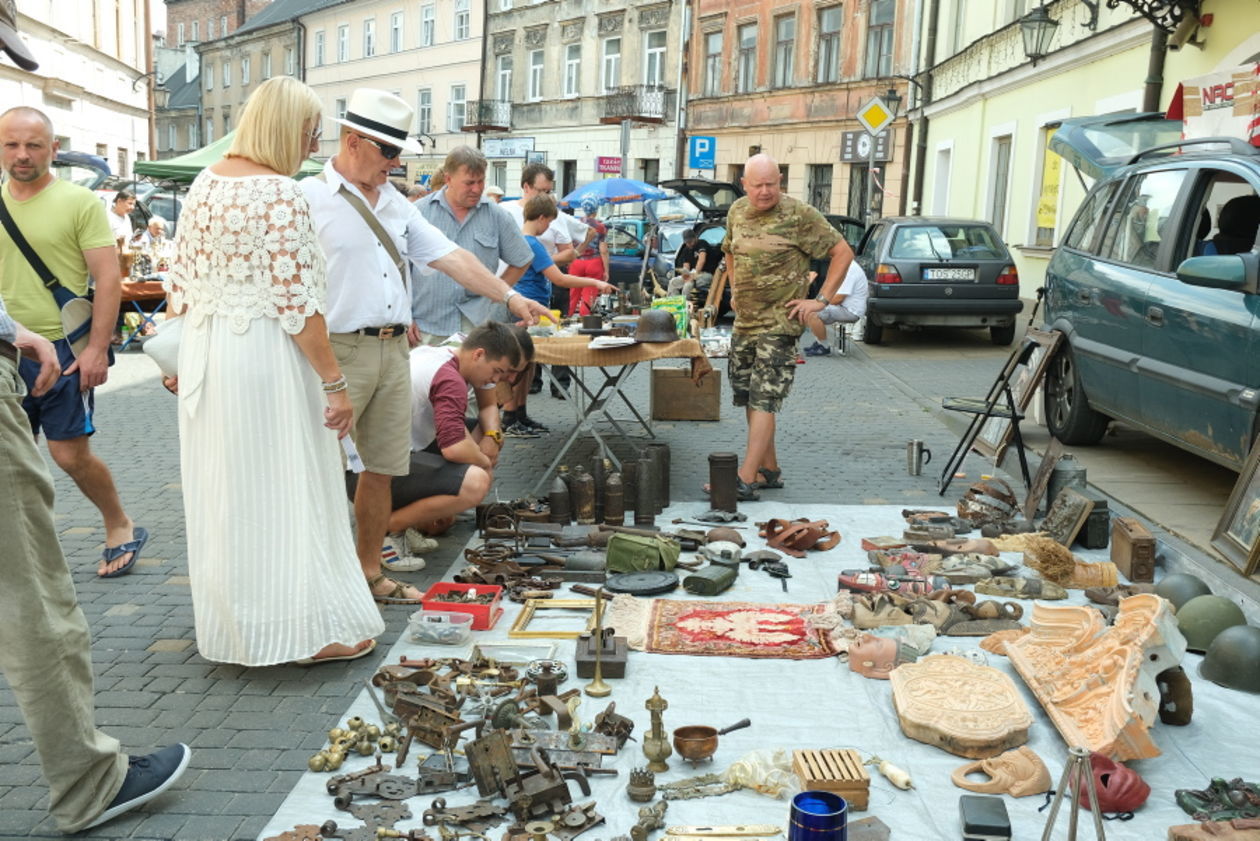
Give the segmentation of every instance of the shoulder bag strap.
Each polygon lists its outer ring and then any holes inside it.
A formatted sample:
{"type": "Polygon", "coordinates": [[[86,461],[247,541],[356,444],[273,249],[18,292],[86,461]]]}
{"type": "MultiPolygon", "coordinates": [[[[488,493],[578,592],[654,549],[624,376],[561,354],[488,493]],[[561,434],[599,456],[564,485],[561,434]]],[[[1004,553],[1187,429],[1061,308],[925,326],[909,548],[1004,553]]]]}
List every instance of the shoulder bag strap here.
{"type": "Polygon", "coordinates": [[[53,296],[59,306],[64,306],[65,302],[78,296],[63,286],[31,246],[17,226],[1,194],[0,195],[0,221],[17,247],[53,296]]]}
{"type": "MultiPolygon", "coordinates": [[[[338,194],[348,202],[364,220],[374,233],[381,244],[386,250],[398,270],[400,279],[405,285],[407,276],[405,263],[394,242],[379,220],[371,211],[360,197],[351,192],[343,183],[338,190],[338,194]]],[[[326,182],[325,174],[321,173],[316,178],[326,182]]]]}

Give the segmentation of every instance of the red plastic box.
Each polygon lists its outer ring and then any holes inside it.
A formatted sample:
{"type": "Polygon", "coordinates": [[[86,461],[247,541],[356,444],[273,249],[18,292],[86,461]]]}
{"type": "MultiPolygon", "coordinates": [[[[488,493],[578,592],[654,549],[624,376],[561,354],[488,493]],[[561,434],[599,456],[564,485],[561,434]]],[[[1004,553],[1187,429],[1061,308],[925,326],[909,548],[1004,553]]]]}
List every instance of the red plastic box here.
{"type": "Polygon", "coordinates": [[[471,614],[473,617],[472,630],[488,630],[494,627],[503,612],[500,602],[503,590],[502,586],[483,584],[470,584],[450,582],[435,582],[422,597],[422,604],[425,609],[432,610],[461,612],[471,614]],[[493,592],[495,598],[489,603],[463,603],[455,601],[435,600],[435,596],[456,592],[467,592],[474,590],[478,593],[493,592]]]}

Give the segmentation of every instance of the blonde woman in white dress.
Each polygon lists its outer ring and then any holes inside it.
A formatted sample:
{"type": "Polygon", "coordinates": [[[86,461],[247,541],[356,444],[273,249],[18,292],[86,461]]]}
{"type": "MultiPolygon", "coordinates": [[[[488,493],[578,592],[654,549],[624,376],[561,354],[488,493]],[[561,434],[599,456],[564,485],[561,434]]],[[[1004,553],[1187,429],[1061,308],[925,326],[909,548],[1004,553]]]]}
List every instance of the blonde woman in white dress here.
{"type": "Polygon", "coordinates": [[[264,82],[248,99],[227,156],[197,176],[185,202],[172,271],[165,283],[174,311],[183,315],[178,379],[180,443],[190,573],[198,650],[208,660],[258,666],[294,661],[305,664],[352,659],[369,654],[385,625],[363,579],[350,532],[338,442],[351,429],[353,412],[322,316],[325,298],[324,262],[301,190],[291,176],[318,144],[321,104],[311,88],[288,76],[264,82]]]}

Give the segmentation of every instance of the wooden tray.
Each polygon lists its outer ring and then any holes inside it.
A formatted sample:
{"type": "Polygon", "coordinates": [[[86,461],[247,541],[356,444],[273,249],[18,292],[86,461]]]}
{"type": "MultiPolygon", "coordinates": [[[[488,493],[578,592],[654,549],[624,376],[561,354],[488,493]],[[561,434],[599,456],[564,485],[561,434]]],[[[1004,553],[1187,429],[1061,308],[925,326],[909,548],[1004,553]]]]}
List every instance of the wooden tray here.
{"type": "Polygon", "coordinates": [[[828,791],[842,796],[852,810],[863,811],[868,808],[870,778],[857,751],[851,749],[829,750],[793,750],[793,769],[801,781],[803,789],[828,791]]]}

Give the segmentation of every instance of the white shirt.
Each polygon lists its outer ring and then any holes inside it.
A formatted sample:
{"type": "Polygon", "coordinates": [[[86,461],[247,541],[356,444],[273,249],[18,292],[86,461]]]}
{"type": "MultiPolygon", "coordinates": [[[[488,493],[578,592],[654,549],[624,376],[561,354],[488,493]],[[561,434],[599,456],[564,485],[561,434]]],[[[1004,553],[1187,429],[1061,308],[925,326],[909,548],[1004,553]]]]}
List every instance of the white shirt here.
{"type": "Polygon", "coordinates": [[[412,389],[411,446],[413,452],[422,451],[436,439],[436,429],[433,408],[429,398],[431,384],[438,370],[456,356],[457,348],[448,346],[420,346],[410,351],[410,365],[412,389]]]}
{"type": "Polygon", "coordinates": [[[129,214],[121,216],[111,208],[107,212],[112,235],[116,241],[121,237],[124,238],[124,245],[129,245],[133,234],[133,230],[129,214]]]}
{"type": "Polygon", "coordinates": [[[397,267],[368,224],[348,201],[337,193],[342,185],[366,203],[389,234],[406,262],[426,265],[456,250],[457,246],[424,219],[412,203],[386,183],[379,191],[375,208],[356,187],[341,176],[332,165],[335,158],[326,162],[323,173],[325,180],[306,178],[300,184],[309,202],[313,224],[326,259],[327,269],[327,302],[325,316],[330,333],[346,333],[365,328],[412,323],[410,278],[400,278],[397,267]]]}
{"type": "MultiPolygon", "coordinates": [[[[557,252],[573,244],[574,237],[569,233],[569,227],[560,219],[569,217],[565,214],[561,213],[537,239],[541,242],[553,257],[557,252]]],[[[498,205],[509,213],[519,229],[524,225],[523,200],[514,200],[507,202],[503,202],[498,205]]]]}
{"type": "Polygon", "coordinates": [[[837,293],[847,296],[841,301],[841,305],[851,313],[859,318],[865,316],[869,294],[868,280],[864,272],[855,259],[851,263],[837,293]]]}

